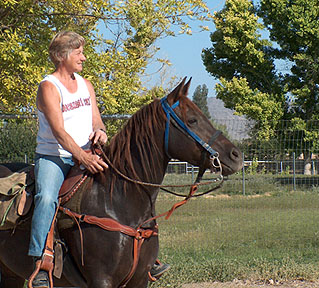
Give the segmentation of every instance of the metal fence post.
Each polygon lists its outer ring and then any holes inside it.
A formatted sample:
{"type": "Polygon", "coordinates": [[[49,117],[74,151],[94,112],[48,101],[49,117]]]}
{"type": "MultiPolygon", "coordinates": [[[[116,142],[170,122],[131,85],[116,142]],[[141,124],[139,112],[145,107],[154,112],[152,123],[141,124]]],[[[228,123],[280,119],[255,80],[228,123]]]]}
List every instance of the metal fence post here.
{"type": "Polygon", "coordinates": [[[293,161],[293,181],[294,191],[296,191],[296,165],[295,152],[292,153],[293,161]]]}
{"type": "Polygon", "coordinates": [[[243,195],[245,195],[245,169],[244,165],[245,161],[245,156],[243,152],[242,155],[243,162],[242,169],[242,185],[243,195]]]}
{"type": "Polygon", "coordinates": [[[194,183],[194,167],[195,166],[191,165],[192,169],[191,168],[192,179],[192,183],[194,183]]]}

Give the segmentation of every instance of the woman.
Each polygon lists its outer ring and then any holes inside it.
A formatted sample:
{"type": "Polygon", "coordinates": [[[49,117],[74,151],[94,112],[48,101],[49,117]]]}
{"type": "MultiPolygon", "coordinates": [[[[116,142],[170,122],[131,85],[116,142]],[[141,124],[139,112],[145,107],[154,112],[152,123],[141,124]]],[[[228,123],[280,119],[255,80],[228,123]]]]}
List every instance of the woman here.
{"type": "MultiPolygon", "coordinates": [[[[107,140],[105,129],[97,106],[95,92],[91,83],[76,73],[83,71],[83,63],[86,59],[83,53],[83,49],[85,42],[83,37],[74,32],[64,31],[57,34],[52,40],[49,47],[49,55],[56,68],[52,74],[45,77],[39,85],[36,102],[38,111],[39,127],[37,138],[36,156],[35,160],[36,194],[34,200],[35,206],[32,221],[29,255],[34,257],[36,262],[41,259],[47,237],[58,203],[58,192],[69,170],[74,164],[72,158],[76,160],[92,173],[98,173],[109,167],[106,163],[96,155],[88,154],[84,150],[89,148],[91,142],[105,144],[107,140]]],[[[46,271],[41,271],[32,283],[33,287],[48,287],[48,280],[46,271]]]]}
{"type": "MultiPolygon", "coordinates": [[[[30,242],[28,255],[34,257],[35,262],[41,260],[46,240],[58,203],[58,192],[69,170],[74,164],[72,159],[74,158],[93,174],[102,171],[108,167],[106,163],[96,155],[88,154],[84,150],[89,149],[91,144],[99,142],[104,145],[107,141],[107,135],[97,106],[95,92],[91,83],[76,73],[83,71],[83,63],[86,59],[83,52],[85,42],[83,37],[74,32],[68,31],[62,31],[53,38],[49,47],[49,55],[56,68],[54,72],[43,79],[39,86],[36,103],[38,108],[39,128],[37,139],[36,157],[35,161],[36,193],[34,200],[35,206],[32,221],[30,242]]],[[[47,271],[40,271],[31,284],[34,288],[49,287],[47,271]]],[[[151,273],[153,277],[158,278],[171,267],[166,264],[156,263],[152,268],[151,273]]]]}

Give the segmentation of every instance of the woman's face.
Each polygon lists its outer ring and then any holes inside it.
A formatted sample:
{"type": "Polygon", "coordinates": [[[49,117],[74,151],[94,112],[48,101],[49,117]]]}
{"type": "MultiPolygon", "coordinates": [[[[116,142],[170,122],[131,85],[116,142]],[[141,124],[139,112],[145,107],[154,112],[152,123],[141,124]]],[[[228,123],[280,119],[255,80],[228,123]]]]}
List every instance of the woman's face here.
{"type": "Polygon", "coordinates": [[[72,72],[81,72],[83,68],[82,63],[87,60],[83,53],[83,46],[80,47],[73,50],[72,51],[67,58],[63,61],[65,66],[67,66],[68,70],[72,70],[72,72]]]}

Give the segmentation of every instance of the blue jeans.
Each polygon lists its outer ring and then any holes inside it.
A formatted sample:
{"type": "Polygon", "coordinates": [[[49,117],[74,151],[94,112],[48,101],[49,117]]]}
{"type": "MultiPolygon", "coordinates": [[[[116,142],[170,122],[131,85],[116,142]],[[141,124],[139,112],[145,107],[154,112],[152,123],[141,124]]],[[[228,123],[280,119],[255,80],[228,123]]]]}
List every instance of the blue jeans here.
{"type": "Polygon", "coordinates": [[[47,156],[49,155],[36,154],[35,163],[35,177],[36,181],[35,185],[36,193],[34,199],[35,208],[32,219],[30,242],[28,256],[42,256],[46,240],[58,203],[58,193],[65,178],[70,169],[74,164],[71,157],[47,156]]]}

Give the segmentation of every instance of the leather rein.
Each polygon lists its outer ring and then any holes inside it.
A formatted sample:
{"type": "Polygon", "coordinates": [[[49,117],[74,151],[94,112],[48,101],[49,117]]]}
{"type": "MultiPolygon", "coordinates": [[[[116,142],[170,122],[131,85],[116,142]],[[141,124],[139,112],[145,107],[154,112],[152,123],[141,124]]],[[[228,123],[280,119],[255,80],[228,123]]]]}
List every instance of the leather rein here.
{"type": "MultiPolygon", "coordinates": [[[[179,100],[170,107],[165,96],[161,99],[161,104],[167,117],[165,128],[165,152],[169,158],[168,149],[168,143],[170,124],[171,121],[175,126],[193,139],[204,148],[201,159],[201,163],[198,176],[194,184],[182,185],[163,185],[145,182],[132,179],[123,174],[115,167],[107,156],[99,143],[97,144],[98,148],[95,152],[103,157],[104,161],[120,176],[127,180],[136,184],[161,188],[165,191],[174,195],[185,197],[185,199],[174,204],[170,210],[159,215],[153,217],[145,221],[136,228],[131,227],[120,223],[113,219],[104,217],[98,217],[90,215],[79,214],[59,205],[59,210],[70,217],[77,223],[80,233],[82,252],[82,265],[84,265],[83,254],[83,239],[80,224],[82,222],[98,226],[107,231],[112,231],[119,232],[134,238],[133,253],[133,263],[130,271],[121,283],[119,287],[125,287],[133,276],[136,270],[142,245],[145,239],[158,235],[158,229],[157,224],[151,228],[142,228],[146,224],[159,218],[164,216],[167,220],[176,209],[185,204],[193,197],[201,196],[210,192],[220,187],[223,183],[222,170],[218,152],[211,147],[212,144],[222,132],[217,131],[207,144],[185,125],[185,124],[177,115],[174,110],[179,104],[179,100]],[[201,178],[206,169],[202,167],[207,156],[207,152],[209,153],[212,166],[220,173],[219,179],[212,181],[200,183],[201,178]],[[195,195],[199,185],[206,185],[220,180],[222,182],[216,187],[200,194],[195,195]],[[187,196],[172,192],[166,189],[168,187],[184,187],[186,186],[190,187],[190,190],[187,196]]],[[[152,278],[149,271],[150,279],[154,281],[157,279],[152,278]]]]}

